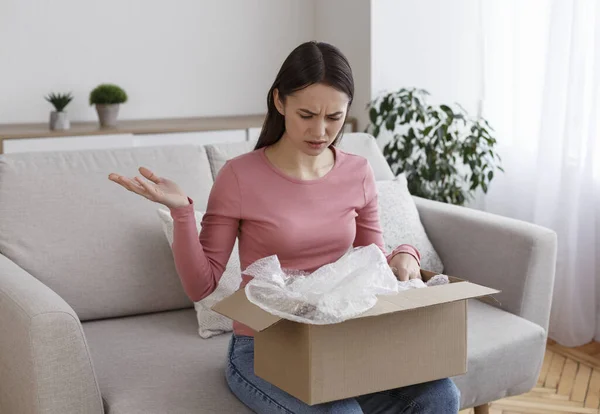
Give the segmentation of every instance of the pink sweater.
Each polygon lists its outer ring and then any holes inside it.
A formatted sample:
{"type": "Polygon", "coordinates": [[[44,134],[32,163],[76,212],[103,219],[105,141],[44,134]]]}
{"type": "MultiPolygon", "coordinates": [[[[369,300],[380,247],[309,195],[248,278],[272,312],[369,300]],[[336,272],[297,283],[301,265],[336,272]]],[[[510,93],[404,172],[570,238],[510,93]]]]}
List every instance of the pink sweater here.
{"type": "MultiPolygon", "coordinates": [[[[263,148],[243,155],[227,162],[220,171],[211,190],[199,238],[195,222],[193,200],[189,199],[190,205],[170,209],[174,222],[173,252],[176,268],[186,293],[194,302],[203,299],[214,291],[223,273],[237,237],[239,241],[240,262],[243,270],[258,259],[276,254],[283,268],[311,271],[337,260],[352,246],[366,246],[374,243],[385,253],[378,211],[376,185],[372,169],[365,158],[334,149],[335,165],[324,177],[312,180],[300,180],[287,175],[270,163],[263,148]]],[[[388,261],[397,253],[410,253],[420,262],[420,254],[413,246],[403,244],[388,255],[388,261]]],[[[234,321],[235,334],[253,336],[254,330],[234,321]]],[[[245,286],[252,277],[242,275],[241,287],[245,286]]]]}

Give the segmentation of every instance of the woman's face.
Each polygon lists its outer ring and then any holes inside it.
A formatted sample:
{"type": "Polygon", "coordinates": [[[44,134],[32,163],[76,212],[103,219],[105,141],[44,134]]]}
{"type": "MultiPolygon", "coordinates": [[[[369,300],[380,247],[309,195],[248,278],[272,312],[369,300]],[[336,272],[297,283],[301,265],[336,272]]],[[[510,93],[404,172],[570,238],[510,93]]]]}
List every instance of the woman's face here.
{"type": "Polygon", "coordinates": [[[320,84],[313,84],[286,97],[284,104],[279,100],[278,91],[274,90],[274,98],[277,109],[285,118],[285,126],[287,138],[295,147],[306,154],[317,156],[327,149],[335,139],[342,127],[348,107],[349,98],[346,94],[326,85],[320,84]]]}

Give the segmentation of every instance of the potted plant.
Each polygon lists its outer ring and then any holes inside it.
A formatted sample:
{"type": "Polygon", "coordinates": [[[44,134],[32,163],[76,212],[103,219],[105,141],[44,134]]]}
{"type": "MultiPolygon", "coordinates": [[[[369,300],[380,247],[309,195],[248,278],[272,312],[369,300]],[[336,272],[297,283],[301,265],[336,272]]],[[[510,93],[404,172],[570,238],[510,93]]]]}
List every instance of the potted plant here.
{"type": "Polygon", "coordinates": [[[67,112],[63,109],[72,101],[73,97],[71,93],[63,94],[59,94],[51,93],[44,97],[49,102],[54,106],[55,110],[50,113],[50,119],[49,126],[51,130],[66,130],[70,128],[70,123],[67,112]]]}
{"type": "Polygon", "coordinates": [[[497,141],[491,134],[493,130],[485,119],[469,117],[465,110],[458,104],[452,108],[447,105],[432,106],[426,103],[427,91],[420,89],[402,89],[398,91],[381,95],[368,104],[370,123],[366,130],[377,138],[387,131],[391,136],[391,141],[385,145],[383,153],[395,174],[404,173],[407,179],[409,191],[413,195],[429,199],[460,205],[473,198],[476,191],[480,187],[486,194],[496,170],[504,171],[500,165],[501,159],[495,149],[497,141]]]}
{"type": "Polygon", "coordinates": [[[91,91],[89,98],[90,105],[95,105],[101,127],[106,128],[116,126],[120,104],[125,103],[128,98],[126,92],[119,86],[112,84],[101,84],[91,91]]]}

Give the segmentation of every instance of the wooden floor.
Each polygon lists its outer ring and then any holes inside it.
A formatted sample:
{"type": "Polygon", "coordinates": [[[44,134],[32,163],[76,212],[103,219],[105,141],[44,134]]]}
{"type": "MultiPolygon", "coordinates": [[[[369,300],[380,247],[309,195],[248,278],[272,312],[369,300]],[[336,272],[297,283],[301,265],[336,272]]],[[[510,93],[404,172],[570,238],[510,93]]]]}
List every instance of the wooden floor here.
{"type": "MultiPolygon", "coordinates": [[[[549,414],[563,414],[567,413],[600,414],[600,343],[595,342],[576,348],[565,348],[549,340],[541,373],[536,386],[531,392],[519,396],[507,398],[491,403],[489,414],[522,414],[526,413],[549,414]]],[[[473,409],[461,411],[461,414],[473,414],[473,409]]]]}

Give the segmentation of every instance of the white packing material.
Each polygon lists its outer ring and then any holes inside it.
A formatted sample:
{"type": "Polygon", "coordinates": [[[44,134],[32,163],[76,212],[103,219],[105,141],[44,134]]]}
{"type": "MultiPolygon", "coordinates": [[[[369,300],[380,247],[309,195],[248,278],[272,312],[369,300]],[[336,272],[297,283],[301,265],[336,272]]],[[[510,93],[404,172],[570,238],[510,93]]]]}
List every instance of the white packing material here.
{"type": "Polygon", "coordinates": [[[398,290],[401,291],[417,288],[421,288],[445,284],[449,283],[449,279],[447,275],[439,274],[431,278],[426,282],[420,279],[411,279],[407,281],[398,281],[398,290]]]}
{"type": "Polygon", "coordinates": [[[342,322],[359,315],[374,306],[377,301],[377,295],[390,295],[399,292],[399,285],[383,253],[374,243],[368,246],[353,248],[336,262],[321,267],[311,273],[283,270],[276,255],[261,259],[251,264],[243,273],[254,278],[246,285],[245,290],[248,300],[268,312],[282,318],[302,323],[321,325],[342,322]]]}

